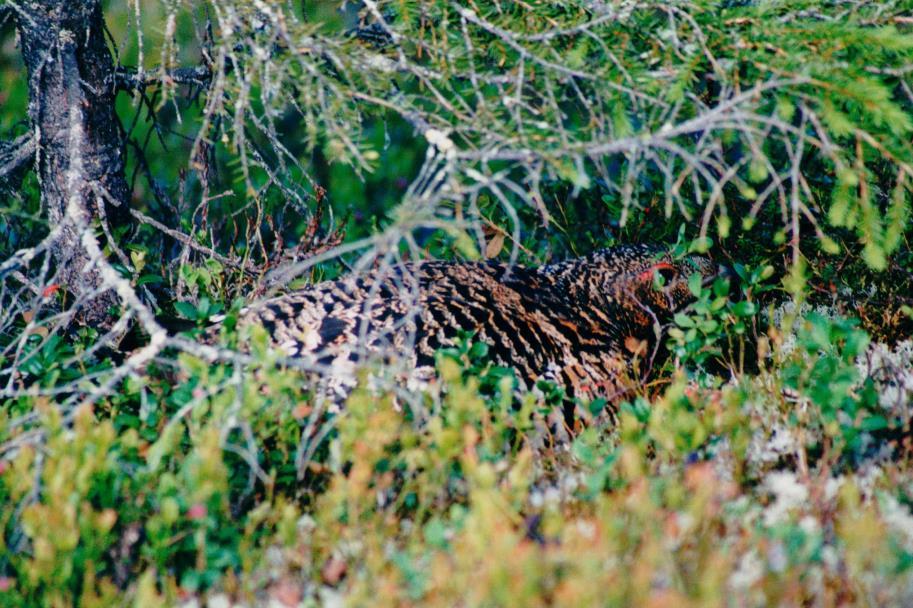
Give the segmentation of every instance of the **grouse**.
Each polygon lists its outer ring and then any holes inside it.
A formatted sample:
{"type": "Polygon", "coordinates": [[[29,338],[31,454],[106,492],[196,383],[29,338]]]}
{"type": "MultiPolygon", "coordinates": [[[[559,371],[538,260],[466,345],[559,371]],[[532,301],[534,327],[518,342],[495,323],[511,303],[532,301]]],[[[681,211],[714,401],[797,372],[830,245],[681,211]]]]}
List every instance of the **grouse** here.
{"type": "Polygon", "coordinates": [[[572,397],[616,396],[631,387],[632,361],[655,352],[663,325],[693,299],[687,281],[696,273],[704,283],[718,276],[720,267],[700,255],[675,258],[666,250],[646,245],[629,245],[599,250],[587,256],[538,267],[526,267],[495,262],[414,262],[388,267],[385,271],[319,283],[263,302],[242,312],[240,324],[262,324],[274,345],[289,356],[327,367],[337,376],[336,390],[343,398],[355,383],[352,371],[359,361],[405,357],[416,378],[433,379],[435,352],[455,345],[462,331],[473,332],[475,340],[487,343],[494,362],[512,368],[528,388],[542,378],[561,384],[572,397]]]}

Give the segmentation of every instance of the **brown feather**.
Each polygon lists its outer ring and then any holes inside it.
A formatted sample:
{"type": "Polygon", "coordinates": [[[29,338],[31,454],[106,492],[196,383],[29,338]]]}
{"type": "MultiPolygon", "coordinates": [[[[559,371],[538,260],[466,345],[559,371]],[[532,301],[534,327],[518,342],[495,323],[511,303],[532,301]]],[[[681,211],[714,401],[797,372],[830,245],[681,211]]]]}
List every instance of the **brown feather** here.
{"type": "Polygon", "coordinates": [[[519,378],[529,387],[538,379],[553,379],[577,397],[616,396],[631,386],[632,359],[642,358],[658,343],[658,329],[691,299],[686,279],[697,272],[707,281],[717,275],[718,267],[705,258],[693,256],[676,260],[663,250],[646,246],[625,246],[598,251],[588,256],[536,268],[513,266],[495,262],[470,263],[432,262],[411,263],[391,268],[384,274],[357,276],[317,284],[261,303],[245,312],[240,323],[264,325],[274,344],[291,356],[350,369],[354,363],[370,358],[405,357],[420,378],[433,376],[434,355],[438,349],[453,346],[460,330],[475,332],[475,339],[488,343],[493,361],[515,369],[519,378]],[[658,290],[653,273],[661,271],[667,283],[658,290]]]}

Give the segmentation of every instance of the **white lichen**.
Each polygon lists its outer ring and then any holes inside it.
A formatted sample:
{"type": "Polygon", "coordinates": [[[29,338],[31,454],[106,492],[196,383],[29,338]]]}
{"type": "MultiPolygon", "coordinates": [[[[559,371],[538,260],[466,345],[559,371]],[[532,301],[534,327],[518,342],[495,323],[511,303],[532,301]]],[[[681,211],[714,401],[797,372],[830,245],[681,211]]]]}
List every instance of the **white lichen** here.
{"type": "Polygon", "coordinates": [[[805,504],[809,495],[808,488],[799,481],[795,473],[791,471],[776,471],[768,474],[764,481],[764,487],[774,498],[773,502],[764,510],[763,521],[765,525],[772,526],[786,520],[791,513],[805,504]]]}

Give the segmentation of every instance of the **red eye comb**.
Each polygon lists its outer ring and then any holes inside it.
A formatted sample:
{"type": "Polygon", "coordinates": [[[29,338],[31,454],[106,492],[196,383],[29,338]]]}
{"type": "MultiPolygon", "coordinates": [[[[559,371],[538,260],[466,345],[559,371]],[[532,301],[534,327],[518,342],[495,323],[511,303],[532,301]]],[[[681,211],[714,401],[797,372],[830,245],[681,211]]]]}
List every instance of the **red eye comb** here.
{"type": "Polygon", "coordinates": [[[655,272],[661,270],[670,270],[674,268],[673,265],[667,262],[661,262],[652,266],[647,270],[643,272],[638,275],[638,280],[645,281],[652,281],[655,272]]]}

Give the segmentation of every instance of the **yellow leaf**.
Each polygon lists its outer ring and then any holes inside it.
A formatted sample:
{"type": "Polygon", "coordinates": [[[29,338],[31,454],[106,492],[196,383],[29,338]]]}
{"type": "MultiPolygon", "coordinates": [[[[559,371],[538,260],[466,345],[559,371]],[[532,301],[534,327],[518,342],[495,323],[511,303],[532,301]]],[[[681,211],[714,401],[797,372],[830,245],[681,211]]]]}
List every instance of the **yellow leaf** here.
{"type": "Polygon", "coordinates": [[[498,231],[488,242],[485,251],[485,257],[489,259],[497,257],[503,248],[505,237],[504,233],[498,231]]]}

